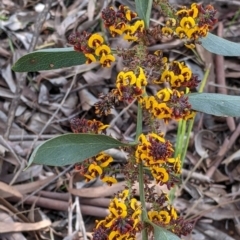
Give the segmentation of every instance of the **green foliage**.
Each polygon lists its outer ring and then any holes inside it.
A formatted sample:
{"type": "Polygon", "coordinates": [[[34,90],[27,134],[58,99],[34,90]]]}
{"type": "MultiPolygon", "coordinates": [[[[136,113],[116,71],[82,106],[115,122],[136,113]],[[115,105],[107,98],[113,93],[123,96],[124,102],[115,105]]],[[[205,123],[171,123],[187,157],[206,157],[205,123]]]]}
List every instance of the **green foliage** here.
{"type": "Polygon", "coordinates": [[[31,72],[43,70],[50,70],[79,65],[83,64],[87,61],[83,53],[80,53],[73,50],[73,48],[53,48],[51,49],[46,49],[33,52],[26,55],[22,57],[13,65],[12,70],[16,72],[31,72]]]}
{"type": "Polygon", "coordinates": [[[152,6],[152,0],[135,0],[136,7],[136,11],[138,14],[139,18],[140,18],[145,21],[144,22],[147,28],[149,27],[150,18],[152,6]]]}
{"type": "Polygon", "coordinates": [[[149,221],[149,223],[153,226],[154,230],[154,239],[157,240],[180,240],[180,238],[171,232],[161,227],[160,227],[153,223],[149,221]]]}
{"type": "Polygon", "coordinates": [[[76,163],[81,162],[87,159],[96,155],[100,152],[112,148],[116,148],[122,146],[130,146],[134,145],[132,144],[123,143],[119,141],[108,136],[95,134],[74,134],[70,133],[56,137],[46,141],[35,149],[32,154],[29,161],[28,166],[29,166],[33,163],[52,166],[62,166],[76,163]]]}
{"type": "Polygon", "coordinates": [[[240,97],[238,96],[231,96],[222,94],[206,93],[192,93],[187,95],[189,97],[189,101],[192,106],[192,109],[209,114],[218,116],[222,116],[227,117],[227,116],[238,117],[240,116],[240,97]]]}
{"type": "Polygon", "coordinates": [[[229,41],[217,36],[210,33],[208,33],[207,37],[201,39],[202,45],[204,48],[210,52],[220,55],[227,56],[240,56],[240,44],[229,41]]]}

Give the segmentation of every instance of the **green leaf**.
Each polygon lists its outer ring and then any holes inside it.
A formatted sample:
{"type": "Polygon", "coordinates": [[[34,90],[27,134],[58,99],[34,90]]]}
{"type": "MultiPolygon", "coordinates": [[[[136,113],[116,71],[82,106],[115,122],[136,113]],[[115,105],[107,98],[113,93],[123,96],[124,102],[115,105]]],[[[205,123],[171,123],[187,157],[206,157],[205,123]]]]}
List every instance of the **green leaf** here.
{"type": "Polygon", "coordinates": [[[238,43],[232,42],[217,36],[210,33],[208,33],[208,35],[204,38],[201,39],[202,45],[204,48],[210,52],[220,55],[227,56],[240,56],[240,44],[238,43]]]}
{"type": "Polygon", "coordinates": [[[108,136],[95,134],[74,134],[70,133],[56,137],[45,142],[36,148],[33,152],[28,163],[28,167],[33,163],[52,166],[62,166],[76,163],[84,161],[86,159],[94,156],[100,152],[108,149],[123,146],[129,146],[136,145],[133,143],[123,143],[119,141],[108,136]]]}
{"type": "Polygon", "coordinates": [[[149,221],[148,222],[153,226],[154,230],[154,240],[180,240],[180,238],[176,235],[169,231],[149,221]]]}
{"type": "Polygon", "coordinates": [[[16,72],[33,72],[43,70],[49,70],[56,69],[78,65],[84,64],[86,62],[86,58],[83,53],[80,53],[73,50],[73,48],[55,48],[51,49],[46,49],[37,51],[27,54],[19,59],[18,58],[17,62],[13,65],[12,70],[16,72]]]}
{"type": "Polygon", "coordinates": [[[233,96],[221,94],[209,93],[192,93],[187,95],[189,97],[189,101],[192,106],[192,109],[202,112],[207,113],[212,115],[221,116],[228,117],[226,116],[239,117],[240,115],[240,96],[233,96]]]}
{"type": "Polygon", "coordinates": [[[147,29],[149,26],[150,18],[152,6],[152,0],[135,0],[136,8],[136,10],[138,14],[139,18],[142,18],[140,19],[144,20],[145,26],[147,29]]]}

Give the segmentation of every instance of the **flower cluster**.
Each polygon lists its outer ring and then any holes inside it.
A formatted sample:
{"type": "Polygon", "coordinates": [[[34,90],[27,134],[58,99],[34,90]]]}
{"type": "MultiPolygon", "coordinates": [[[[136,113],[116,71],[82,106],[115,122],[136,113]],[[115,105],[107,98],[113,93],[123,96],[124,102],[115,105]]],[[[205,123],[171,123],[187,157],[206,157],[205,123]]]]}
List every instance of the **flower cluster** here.
{"type": "Polygon", "coordinates": [[[174,207],[170,206],[172,207],[165,207],[164,211],[163,209],[159,211],[154,210],[148,211],[148,215],[149,219],[153,222],[157,222],[161,224],[162,225],[170,225],[171,221],[172,220],[176,220],[177,218],[177,213],[174,207]]]}
{"type": "MultiPolygon", "coordinates": [[[[101,152],[95,156],[84,161],[83,163],[75,165],[75,171],[79,172],[84,177],[86,181],[89,181],[98,177],[104,182],[105,182],[109,185],[110,185],[117,182],[117,180],[113,177],[108,175],[109,171],[108,167],[111,162],[113,162],[113,158],[109,155],[103,152],[101,152]]],[[[74,133],[88,133],[99,134],[109,126],[105,125],[101,122],[94,119],[94,120],[81,119],[77,118],[73,118],[70,122],[71,128],[74,133]]]]}
{"type": "Polygon", "coordinates": [[[191,106],[188,101],[188,97],[184,95],[184,92],[180,92],[176,90],[172,90],[169,88],[165,88],[159,91],[158,91],[156,95],[154,96],[147,96],[143,98],[142,103],[144,107],[150,114],[156,118],[161,119],[163,119],[166,123],[171,119],[180,120],[178,119],[183,119],[185,120],[190,119],[194,116],[194,112],[191,110],[191,106]]]}
{"type": "Polygon", "coordinates": [[[93,236],[93,240],[112,240],[121,239],[125,240],[130,239],[136,239],[136,233],[142,231],[141,214],[142,210],[141,209],[141,205],[135,198],[131,198],[130,194],[128,189],[125,189],[111,200],[109,207],[109,213],[107,217],[103,220],[99,221],[96,226],[93,236]]]}
{"type": "Polygon", "coordinates": [[[130,41],[138,41],[138,34],[143,32],[144,28],[144,21],[142,20],[136,19],[138,14],[132,11],[126,6],[120,5],[118,10],[116,11],[112,8],[113,7],[107,8],[102,11],[102,18],[104,22],[105,27],[109,29],[111,35],[114,37],[118,35],[123,35],[124,33],[124,39],[130,41]]]}
{"type": "Polygon", "coordinates": [[[215,17],[216,11],[212,5],[207,5],[205,8],[201,5],[196,4],[198,3],[193,3],[190,8],[183,7],[179,10],[172,13],[170,18],[166,21],[166,26],[162,28],[162,34],[166,36],[176,36],[182,39],[186,39],[186,46],[190,48],[194,47],[196,42],[199,42],[199,39],[206,36],[208,32],[212,29],[217,20],[215,17]]]}
{"type": "Polygon", "coordinates": [[[96,178],[100,177],[101,181],[102,181],[110,185],[117,183],[117,179],[113,176],[109,176],[109,169],[108,167],[111,162],[113,162],[113,158],[109,155],[103,152],[101,152],[95,156],[84,161],[83,163],[75,165],[75,171],[80,173],[84,177],[87,182],[96,178]]]}
{"type": "Polygon", "coordinates": [[[156,209],[152,209],[149,211],[148,212],[148,216],[151,221],[159,226],[164,227],[171,231],[177,235],[179,236],[184,235],[184,236],[188,235],[191,230],[192,232],[192,224],[183,220],[183,218],[178,216],[175,208],[172,206],[166,205],[168,206],[162,207],[164,208],[158,209],[156,206],[156,209]]]}
{"type": "Polygon", "coordinates": [[[177,175],[179,175],[181,171],[181,162],[179,157],[175,158],[172,158],[173,151],[172,144],[168,141],[164,139],[163,134],[150,133],[147,135],[141,134],[139,137],[139,143],[136,150],[135,154],[136,160],[138,163],[142,161],[144,165],[150,169],[152,175],[158,184],[162,185],[166,184],[168,188],[171,188],[174,184],[179,182],[177,175]]]}
{"type": "Polygon", "coordinates": [[[188,86],[188,82],[191,81],[192,75],[191,69],[190,69],[186,66],[184,62],[173,61],[171,62],[166,62],[165,66],[159,79],[157,79],[154,81],[156,84],[160,84],[166,82],[168,82],[171,86],[173,88],[177,88],[183,86],[188,86]]]}
{"type": "Polygon", "coordinates": [[[83,52],[85,56],[87,59],[86,63],[88,64],[89,63],[99,61],[103,67],[110,67],[111,63],[115,61],[115,57],[112,55],[110,47],[108,45],[104,44],[104,40],[102,36],[101,35],[96,33],[92,34],[85,32],[81,34],[78,32],[71,34],[68,39],[68,42],[74,46],[75,51],[83,52]]]}
{"type": "Polygon", "coordinates": [[[147,80],[144,71],[141,67],[138,67],[136,73],[132,70],[128,71],[122,71],[118,74],[116,82],[116,86],[118,90],[120,96],[120,100],[130,102],[128,103],[132,102],[135,98],[140,97],[144,93],[145,89],[144,87],[147,85],[147,80]]]}

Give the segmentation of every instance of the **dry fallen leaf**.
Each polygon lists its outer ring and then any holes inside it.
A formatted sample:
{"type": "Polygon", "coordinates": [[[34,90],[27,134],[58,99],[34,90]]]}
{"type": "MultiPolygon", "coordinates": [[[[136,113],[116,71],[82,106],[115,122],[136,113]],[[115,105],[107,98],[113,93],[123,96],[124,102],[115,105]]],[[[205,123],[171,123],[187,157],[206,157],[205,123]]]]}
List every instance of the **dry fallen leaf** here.
{"type": "Polygon", "coordinates": [[[35,231],[40,230],[44,228],[52,226],[51,225],[51,221],[49,220],[41,220],[43,221],[32,223],[22,223],[18,222],[10,223],[0,222],[0,233],[21,232],[28,231],[35,231]]]}
{"type": "Polygon", "coordinates": [[[3,199],[4,198],[7,196],[15,196],[21,198],[23,197],[21,193],[14,187],[7,184],[3,182],[0,182],[0,195],[3,199]]]}

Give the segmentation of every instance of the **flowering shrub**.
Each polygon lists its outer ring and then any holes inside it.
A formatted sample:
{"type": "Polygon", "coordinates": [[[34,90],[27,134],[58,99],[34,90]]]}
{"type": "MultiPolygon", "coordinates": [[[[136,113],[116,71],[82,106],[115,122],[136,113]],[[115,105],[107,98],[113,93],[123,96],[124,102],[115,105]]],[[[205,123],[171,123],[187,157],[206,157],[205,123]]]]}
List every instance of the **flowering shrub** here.
{"type": "MultiPolygon", "coordinates": [[[[166,3],[165,7],[169,10],[166,25],[152,29],[147,29],[143,20],[139,19],[137,13],[133,12],[126,6],[121,6],[116,10],[111,7],[102,10],[102,18],[105,26],[109,31],[112,37],[121,36],[127,41],[136,42],[135,47],[128,49],[117,48],[116,54],[123,59],[124,69],[118,73],[116,80],[116,88],[106,95],[96,104],[96,112],[97,116],[108,115],[116,103],[121,102],[130,103],[136,99],[149,120],[151,131],[146,135],[142,133],[138,136],[135,153],[129,150],[129,156],[128,171],[133,172],[126,175],[129,184],[123,192],[117,194],[110,204],[109,209],[109,215],[103,220],[98,222],[94,232],[93,239],[97,240],[114,239],[135,239],[137,233],[145,229],[151,234],[152,229],[150,224],[145,224],[141,216],[143,210],[147,212],[149,220],[159,226],[166,228],[179,236],[188,234],[191,230],[191,224],[183,221],[169,201],[165,192],[158,196],[147,187],[149,180],[146,179],[143,186],[145,197],[152,206],[148,211],[134,198],[134,191],[131,184],[138,180],[139,173],[135,174],[137,165],[146,167],[157,184],[165,185],[170,189],[180,182],[181,166],[181,156],[173,157],[174,151],[172,144],[164,138],[163,134],[154,128],[154,120],[163,119],[166,123],[172,119],[191,119],[196,114],[192,110],[187,98],[184,94],[184,87],[186,91],[197,86],[200,81],[198,79],[184,62],[169,61],[160,50],[150,54],[147,50],[151,38],[157,40],[163,36],[172,36],[184,39],[187,47],[193,48],[201,37],[205,37],[216,21],[214,17],[215,11],[211,5],[204,7],[194,3],[189,10],[185,7],[177,11],[172,8],[166,3]],[[149,84],[166,85],[154,95],[148,95],[145,88],[149,84]]],[[[73,45],[75,50],[84,53],[87,59],[86,63],[99,61],[103,67],[109,67],[115,59],[111,52],[110,47],[105,44],[102,35],[95,33],[78,32],[70,34],[69,43],[73,45]]],[[[88,180],[98,177],[110,185],[118,181],[112,176],[106,176],[107,173],[114,172],[109,165],[114,159],[101,151],[97,156],[92,157],[81,164],[81,174],[88,180]]],[[[85,132],[80,130],[80,126],[85,125],[75,120],[73,130],[78,133],[85,132]]],[[[95,130],[97,133],[102,130],[104,125],[99,122],[99,128],[95,130]]],[[[140,177],[144,178],[145,170],[140,177]]],[[[155,1],[155,6],[160,1],[155,1]]]]}
{"type": "MultiPolygon", "coordinates": [[[[98,117],[105,116],[111,113],[111,109],[120,102],[127,104],[137,101],[138,105],[138,116],[135,142],[129,143],[122,143],[105,135],[105,130],[108,126],[97,120],[71,119],[71,128],[74,134],[51,140],[35,150],[29,162],[44,163],[43,156],[47,156],[51,144],[59,156],[65,154],[59,143],[59,139],[64,139],[63,146],[67,140],[69,145],[76,140],[79,147],[75,149],[76,153],[67,163],[76,163],[75,169],[88,181],[98,177],[104,182],[111,185],[117,182],[116,174],[120,171],[125,175],[126,186],[124,191],[116,193],[109,206],[109,213],[105,219],[97,221],[93,235],[94,240],[136,239],[137,234],[142,233],[142,240],[152,236],[156,239],[161,239],[161,233],[167,230],[180,237],[189,234],[193,227],[191,223],[184,220],[170,202],[168,194],[164,192],[157,194],[149,184],[153,179],[157,185],[166,185],[169,191],[180,182],[182,163],[184,157],[184,151],[175,153],[173,146],[158,129],[157,120],[162,119],[166,124],[171,120],[176,120],[181,122],[193,119],[195,115],[194,111],[187,95],[192,89],[197,87],[200,82],[198,78],[184,62],[171,61],[159,50],[152,53],[147,50],[148,46],[165,37],[172,37],[182,39],[186,47],[193,49],[196,44],[201,44],[202,39],[206,37],[216,22],[215,9],[210,5],[205,6],[194,3],[189,8],[185,7],[176,10],[165,0],[154,0],[153,4],[156,9],[160,8],[166,19],[164,26],[148,27],[149,19],[141,19],[144,15],[140,16],[126,6],[121,6],[117,9],[110,7],[103,10],[101,15],[104,25],[112,37],[122,36],[124,40],[134,43],[132,48],[126,49],[119,47],[113,51],[100,33],[74,32],[69,36],[68,41],[73,47],[75,52],[83,54],[86,64],[99,61],[102,67],[110,67],[112,63],[116,61],[116,56],[123,58],[124,68],[119,72],[116,78],[116,86],[108,93],[99,97],[100,101],[95,104],[95,112],[98,117]],[[107,148],[123,146],[128,153],[128,161],[122,169],[117,169],[111,164],[114,158],[104,152],[107,148]],[[150,84],[160,85],[161,89],[153,95],[149,95],[145,88],[150,84]],[[142,115],[151,129],[146,133],[142,132],[142,115]],[[135,182],[139,182],[140,202],[136,197],[136,190],[133,186],[135,182]]],[[[140,1],[135,1],[138,10],[140,1]]],[[[52,165],[62,165],[57,162],[52,162],[52,165]]],[[[168,235],[173,239],[180,239],[172,235],[168,235]]]]}

